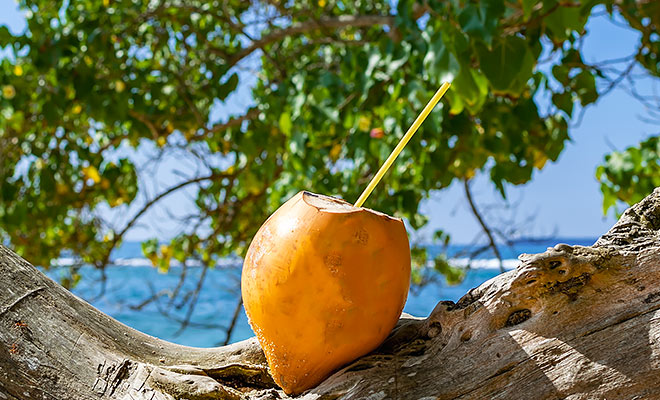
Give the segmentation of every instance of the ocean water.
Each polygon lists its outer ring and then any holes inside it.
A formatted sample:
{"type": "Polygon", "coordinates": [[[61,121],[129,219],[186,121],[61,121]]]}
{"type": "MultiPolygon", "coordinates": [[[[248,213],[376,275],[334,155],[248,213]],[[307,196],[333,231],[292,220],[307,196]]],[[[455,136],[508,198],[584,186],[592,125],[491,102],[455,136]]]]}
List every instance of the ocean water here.
{"type": "MultiPolygon", "coordinates": [[[[185,319],[189,302],[194,298],[180,295],[173,299],[168,296],[177,285],[181,271],[181,266],[173,266],[168,273],[159,273],[142,255],[139,242],[127,242],[113,254],[113,266],[106,268],[106,280],[104,285],[99,271],[85,266],[82,270],[83,279],[73,292],[104,312],[125,324],[143,332],[165,340],[189,346],[210,347],[221,345],[227,339],[223,328],[229,325],[239,300],[239,290],[241,261],[237,258],[223,260],[214,268],[208,270],[196,300],[189,327],[181,331],[181,321],[185,319]],[[145,300],[160,292],[159,300],[144,305],[145,300]]],[[[448,285],[442,276],[434,274],[431,282],[421,287],[411,288],[404,311],[415,316],[427,316],[441,299],[456,301],[468,291],[500,273],[498,260],[488,251],[472,262],[463,281],[458,285],[448,285]]],[[[517,256],[522,253],[539,253],[558,243],[589,246],[595,242],[595,238],[551,238],[531,241],[518,241],[511,246],[501,248],[505,269],[514,269],[518,264],[517,256]]],[[[229,341],[234,342],[253,336],[242,307],[229,341]]],[[[202,268],[193,267],[187,269],[187,279],[182,283],[181,295],[193,290],[198,284],[202,268]]],[[[447,250],[453,264],[464,265],[466,260],[460,256],[466,250],[466,246],[452,246],[447,250]]],[[[56,281],[62,271],[54,268],[46,273],[56,281]]],[[[429,246],[429,254],[433,255],[439,251],[439,247],[429,246]]],[[[67,259],[60,259],[60,264],[67,264],[67,259]]]]}

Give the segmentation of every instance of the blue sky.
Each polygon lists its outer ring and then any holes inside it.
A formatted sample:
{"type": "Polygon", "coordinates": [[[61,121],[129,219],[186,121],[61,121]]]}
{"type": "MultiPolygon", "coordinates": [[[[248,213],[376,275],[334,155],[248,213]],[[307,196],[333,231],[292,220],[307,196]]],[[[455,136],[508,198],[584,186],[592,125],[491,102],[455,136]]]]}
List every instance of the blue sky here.
{"type": "MultiPolygon", "coordinates": [[[[532,220],[523,226],[522,232],[528,235],[544,235],[554,234],[565,237],[595,237],[605,232],[615,220],[612,215],[603,217],[599,185],[594,176],[596,166],[603,161],[605,155],[613,150],[621,150],[637,143],[650,135],[660,133],[660,126],[639,119],[645,115],[645,108],[622,90],[618,89],[587,108],[580,124],[570,130],[572,141],[567,144],[558,161],[547,165],[543,171],[536,172],[532,183],[519,187],[508,188],[509,198],[516,206],[507,213],[516,213],[516,221],[521,222],[531,215],[532,220]]],[[[417,235],[425,236],[435,228],[441,228],[450,233],[456,242],[469,242],[481,231],[465,202],[462,185],[457,183],[447,190],[436,193],[423,205],[423,209],[430,217],[429,227],[417,235]]],[[[607,17],[592,18],[587,26],[588,34],[584,43],[585,59],[592,61],[623,57],[631,54],[639,36],[635,32],[610,22],[607,17]]],[[[218,105],[213,115],[213,119],[227,119],[227,113],[239,112],[251,102],[249,88],[245,87],[218,105]]],[[[25,28],[25,21],[13,0],[0,0],[0,25],[7,25],[12,32],[19,33],[25,28]]],[[[484,207],[501,202],[500,196],[495,192],[485,176],[479,176],[473,184],[473,194],[477,203],[484,207]]],[[[148,224],[133,233],[129,238],[138,239],[155,236],[148,224]]],[[[174,197],[167,199],[171,206],[178,206],[185,196],[174,197]]],[[[157,213],[148,213],[146,219],[158,219],[157,213]]],[[[657,81],[647,83],[656,85],[657,81]]]]}

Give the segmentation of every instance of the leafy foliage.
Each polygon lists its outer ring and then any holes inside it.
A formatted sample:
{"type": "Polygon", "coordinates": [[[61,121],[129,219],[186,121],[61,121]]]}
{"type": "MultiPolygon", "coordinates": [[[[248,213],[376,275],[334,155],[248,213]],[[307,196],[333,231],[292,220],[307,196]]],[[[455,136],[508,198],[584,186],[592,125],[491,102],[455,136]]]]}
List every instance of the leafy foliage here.
{"type": "Polygon", "coordinates": [[[623,201],[629,204],[633,204],[640,201],[657,187],[660,187],[660,139],[656,136],[643,141],[638,147],[630,147],[620,152],[613,152],[606,156],[605,164],[598,167],[596,175],[601,183],[601,189],[603,193],[603,212],[605,213],[611,208],[618,212],[616,206],[617,201],[623,201]]]}
{"type": "MultiPolygon", "coordinates": [[[[631,147],[619,152],[614,152],[606,156],[604,164],[598,167],[596,174],[597,179],[601,182],[601,190],[603,194],[603,210],[605,214],[612,207],[618,214],[617,201],[622,201],[631,204],[636,203],[652,192],[654,188],[660,186],[660,147],[658,135],[653,135],[635,147],[631,147]]],[[[648,75],[655,77],[660,77],[660,36],[658,32],[660,25],[660,2],[645,2],[639,3],[631,1],[626,1],[621,8],[621,13],[629,24],[641,33],[640,44],[634,56],[634,61],[643,67],[648,75]]],[[[657,96],[654,103],[647,98],[633,89],[633,95],[651,110],[651,115],[660,121],[660,117],[657,111],[660,107],[657,96]]]]}
{"type": "MultiPolygon", "coordinates": [[[[419,211],[420,201],[432,192],[486,170],[503,195],[507,184],[524,184],[549,161],[555,161],[569,138],[567,121],[578,101],[583,107],[597,101],[603,72],[582,60],[579,43],[592,8],[603,3],[610,15],[620,12],[643,37],[636,61],[649,71],[658,74],[657,2],[587,2],[423,1],[400,0],[393,8],[389,1],[221,1],[71,0],[67,1],[21,0],[20,5],[27,12],[28,30],[17,37],[0,26],[0,46],[8,47],[11,56],[0,60],[0,180],[0,237],[35,263],[46,266],[65,249],[83,262],[102,268],[109,262],[111,253],[149,208],[177,189],[196,188],[196,209],[187,229],[162,247],[152,239],[142,249],[158,268],[167,269],[172,260],[196,259],[208,265],[229,253],[243,254],[255,230],[286,198],[303,189],[355,199],[430,96],[444,80],[454,81],[445,101],[430,117],[370,199],[367,206],[408,219],[415,229],[427,223],[419,211]],[[98,211],[103,207],[128,209],[142,189],[138,177],[143,169],[129,153],[148,142],[164,151],[173,148],[193,153],[203,161],[201,170],[151,198],[124,227],[111,227],[98,211]],[[218,122],[210,119],[214,104],[224,102],[249,80],[256,80],[251,91],[255,103],[243,114],[218,122]],[[544,46],[561,60],[548,76],[537,68],[544,46]],[[552,91],[553,110],[544,114],[533,99],[541,91],[552,91]]],[[[604,170],[604,188],[619,184],[613,157],[604,170]]],[[[439,259],[436,268],[445,273],[448,267],[439,259]]]]}

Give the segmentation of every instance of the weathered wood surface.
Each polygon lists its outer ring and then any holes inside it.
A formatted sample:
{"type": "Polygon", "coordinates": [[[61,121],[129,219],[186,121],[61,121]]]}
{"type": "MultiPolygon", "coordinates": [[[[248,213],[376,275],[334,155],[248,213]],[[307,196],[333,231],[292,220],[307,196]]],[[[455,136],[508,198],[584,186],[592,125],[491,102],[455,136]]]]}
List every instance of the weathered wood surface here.
{"type": "MultiPolygon", "coordinates": [[[[473,289],[457,303],[441,302],[426,319],[403,317],[388,340],[378,350],[343,368],[317,387],[298,397],[309,399],[660,399],[660,188],[626,212],[618,223],[592,247],[558,245],[542,254],[521,256],[520,266],[473,289]]],[[[253,339],[221,348],[197,349],[171,344],[137,332],[104,315],[57,285],[9,250],[0,246],[0,399],[275,399],[287,397],[271,383],[261,350],[253,339]]]]}

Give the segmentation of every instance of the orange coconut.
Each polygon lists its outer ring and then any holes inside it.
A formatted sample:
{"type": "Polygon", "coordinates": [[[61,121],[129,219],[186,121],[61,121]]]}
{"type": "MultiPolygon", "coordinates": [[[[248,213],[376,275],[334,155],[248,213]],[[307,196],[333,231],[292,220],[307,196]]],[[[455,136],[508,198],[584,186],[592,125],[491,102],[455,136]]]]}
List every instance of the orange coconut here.
{"type": "Polygon", "coordinates": [[[242,278],[242,294],[248,319],[265,353],[274,380],[287,394],[297,394],[318,384],[332,372],[347,363],[375,349],[388,335],[400,316],[407,297],[410,277],[410,252],[408,238],[402,220],[368,209],[355,207],[343,200],[301,191],[284,204],[263,224],[250,245],[244,264],[242,278]]]}

